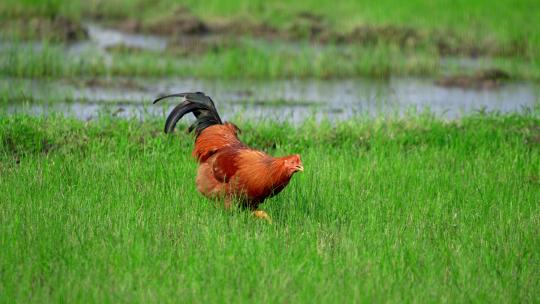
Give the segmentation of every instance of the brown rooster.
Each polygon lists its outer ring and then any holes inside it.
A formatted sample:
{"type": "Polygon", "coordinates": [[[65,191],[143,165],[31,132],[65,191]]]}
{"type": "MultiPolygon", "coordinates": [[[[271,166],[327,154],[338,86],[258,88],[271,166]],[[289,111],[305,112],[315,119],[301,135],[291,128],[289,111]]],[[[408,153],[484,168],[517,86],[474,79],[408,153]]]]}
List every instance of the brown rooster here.
{"type": "Polygon", "coordinates": [[[265,199],[277,194],[286,187],[294,173],[304,170],[299,154],[275,158],[263,152],[251,149],[238,139],[239,130],[234,124],[222,121],[211,98],[200,92],[194,93],[181,93],[164,96],[155,100],[154,104],[162,99],[172,97],[183,97],[183,102],[174,108],[167,118],[165,126],[165,134],[173,131],[177,122],[187,113],[193,113],[197,120],[189,127],[188,132],[195,131],[196,138],[195,145],[192,155],[196,158],[199,164],[196,180],[197,188],[202,194],[209,198],[222,200],[226,208],[230,207],[233,201],[237,201],[244,207],[250,208],[256,217],[269,219],[268,215],[263,211],[256,209],[265,199]]]}

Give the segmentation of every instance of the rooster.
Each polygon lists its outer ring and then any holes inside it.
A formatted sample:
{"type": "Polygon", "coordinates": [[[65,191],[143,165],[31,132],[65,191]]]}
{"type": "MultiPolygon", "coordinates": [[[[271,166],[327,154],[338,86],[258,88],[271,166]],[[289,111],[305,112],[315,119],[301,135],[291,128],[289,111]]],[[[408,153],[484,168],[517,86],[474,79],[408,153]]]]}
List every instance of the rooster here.
{"type": "Polygon", "coordinates": [[[195,146],[192,154],[199,164],[196,180],[197,190],[208,198],[223,201],[225,208],[230,208],[233,202],[237,202],[243,207],[249,208],[256,217],[270,220],[268,214],[258,208],[264,200],[281,192],[288,184],[295,173],[304,170],[300,155],[296,154],[282,157],[273,157],[263,152],[252,149],[240,141],[238,137],[240,130],[236,125],[228,122],[223,123],[211,98],[201,92],[172,94],[155,99],[154,104],[165,98],[176,97],[183,97],[182,102],[174,108],[166,119],[165,128],[165,133],[171,133],[180,119],[191,111],[197,120],[188,128],[188,132],[195,132],[195,146]]]}

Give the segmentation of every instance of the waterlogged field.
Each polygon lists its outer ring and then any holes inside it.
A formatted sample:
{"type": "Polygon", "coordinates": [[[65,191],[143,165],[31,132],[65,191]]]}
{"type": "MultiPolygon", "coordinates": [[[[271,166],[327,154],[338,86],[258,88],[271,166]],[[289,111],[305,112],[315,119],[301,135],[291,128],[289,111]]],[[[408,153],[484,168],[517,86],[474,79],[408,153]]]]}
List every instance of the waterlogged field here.
{"type": "MultiPolygon", "coordinates": [[[[540,80],[540,36],[539,31],[540,9],[538,1],[454,1],[450,3],[443,1],[360,1],[324,2],[302,1],[294,4],[281,1],[185,1],[181,3],[169,0],[151,1],[37,1],[31,0],[19,1],[10,0],[0,3],[0,75],[16,77],[133,76],[171,76],[213,78],[336,78],[366,76],[388,77],[392,75],[443,76],[450,74],[473,74],[479,71],[495,69],[512,79],[540,80]],[[151,37],[137,37],[138,41],[151,41],[145,46],[121,42],[101,48],[88,48],[88,41],[95,39],[88,23],[95,23],[126,34],[147,35],[151,37]],[[449,58],[465,60],[464,64],[446,64],[449,58]]],[[[117,39],[118,32],[106,39],[117,39]]]]}
{"type": "Polygon", "coordinates": [[[141,121],[104,118],[87,122],[61,117],[0,116],[0,300],[8,302],[348,302],[540,302],[540,200],[540,121],[537,111],[518,115],[475,115],[447,123],[429,116],[352,120],[335,124],[306,122],[299,126],[261,122],[236,121],[243,130],[242,138],[248,144],[276,155],[301,153],[306,171],[296,176],[286,190],[261,206],[273,217],[273,225],[256,219],[244,210],[225,211],[197,194],[194,183],[196,165],[190,155],[193,139],[179,131],[173,137],[162,134],[162,120],[141,121]]]}

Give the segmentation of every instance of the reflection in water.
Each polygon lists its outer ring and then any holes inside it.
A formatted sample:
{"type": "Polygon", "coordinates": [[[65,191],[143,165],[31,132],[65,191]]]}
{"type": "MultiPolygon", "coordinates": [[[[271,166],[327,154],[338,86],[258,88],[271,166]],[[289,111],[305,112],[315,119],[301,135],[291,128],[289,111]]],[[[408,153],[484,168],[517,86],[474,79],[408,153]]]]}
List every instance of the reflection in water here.
{"type": "MultiPolygon", "coordinates": [[[[152,79],[136,79],[114,78],[96,81],[95,79],[80,83],[70,83],[65,81],[45,82],[34,80],[6,79],[0,82],[9,86],[0,88],[15,99],[24,91],[24,96],[32,96],[40,101],[23,107],[18,103],[12,101],[8,107],[8,112],[27,111],[38,114],[57,112],[69,113],[83,119],[94,118],[101,109],[112,112],[122,109],[117,115],[123,117],[143,117],[147,115],[162,115],[168,111],[161,106],[151,105],[152,100],[162,94],[190,91],[203,91],[213,98],[226,120],[236,115],[257,119],[262,118],[301,121],[309,117],[321,118],[325,116],[333,120],[340,120],[359,115],[401,114],[408,111],[419,112],[428,110],[439,116],[451,119],[479,110],[506,112],[516,112],[536,106],[540,100],[540,86],[530,83],[510,83],[494,90],[468,90],[435,86],[430,79],[393,78],[387,81],[380,81],[367,79],[329,80],[274,80],[268,81],[238,80],[152,79]]],[[[171,108],[177,101],[171,100],[169,104],[171,108]]]]}

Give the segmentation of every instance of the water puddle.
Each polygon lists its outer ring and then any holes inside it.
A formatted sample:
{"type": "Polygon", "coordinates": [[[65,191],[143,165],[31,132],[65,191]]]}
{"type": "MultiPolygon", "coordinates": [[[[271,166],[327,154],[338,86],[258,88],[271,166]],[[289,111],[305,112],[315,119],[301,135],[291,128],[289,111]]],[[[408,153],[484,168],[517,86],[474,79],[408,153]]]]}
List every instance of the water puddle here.
{"type": "Polygon", "coordinates": [[[137,79],[114,78],[110,79],[93,79],[74,82],[65,80],[57,81],[45,81],[18,79],[3,79],[0,83],[0,89],[7,100],[2,110],[9,112],[27,112],[40,115],[58,112],[75,116],[82,119],[90,119],[103,114],[121,117],[138,117],[143,118],[149,115],[165,115],[179,100],[172,100],[162,105],[151,105],[152,100],[163,94],[190,91],[203,91],[213,98],[225,119],[231,119],[240,116],[250,119],[264,119],[291,120],[297,122],[310,118],[320,119],[326,117],[332,120],[342,120],[361,115],[373,116],[402,114],[408,112],[421,112],[427,110],[443,118],[452,119],[477,111],[497,111],[503,113],[523,111],[540,105],[540,85],[531,83],[508,83],[499,88],[491,90],[481,90],[438,87],[429,79],[393,78],[386,81],[367,79],[329,80],[273,80],[269,81],[237,80],[159,79],[137,79]],[[33,102],[20,102],[25,100],[33,100],[33,102]]]}
{"type": "MultiPolygon", "coordinates": [[[[212,96],[225,119],[231,119],[239,115],[249,119],[271,119],[301,121],[310,118],[320,119],[326,117],[332,120],[343,120],[359,115],[373,116],[428,111],[445,118],[452,119],[477,111],[518,112],[538,106],[540,99],[540,84],[512,82],[488,90],[437,86],[432,79],[410,78],[392,78],[388,80],[363,79],[325,80],[207,80],[168,78],[164,79],[142,78],[100,78],[47,81],[15,78],[0,78],[0,100],[4,101],[0,111],[32,113],[38,115],[59,112],[88,120],[99,115],[112,115],[122,117],[145,117],[149,115],[166,115],[176,101],[152,106],[151,101],[163,94],[190,91],[202,91],[212,96]]],[[[79,56],[98,53],[106,56],[110,47],[121,46],[161,52],[168,48],[168,39],[159,36],[124,33],[89,22],[84,24],[90,39],[67,45],[68,55],[79,56]]],[[[442,66],[449,70],[474,70],[487,64],[483,60],[458,58],[446,58],[441,61],[442,66]]],[[[23,46],[39,52],[43,45],[38,42],[25,42],[23,46]]],[[[0,41],[0,50],[14,45],[8,41],[0,41]]],[[[293,42],[284,46],[297,47],[293,42]]]]}
{"type": "Polygon", "coordinates": [[[158,36],[137,34],[128,34],[112,29],[108,29],[92,23],[85,23],[85,27],[87,28],[90,40],[97,44],[101,48],[106,48],[115,45],[124,45],[128,47],[157,51],[164,51],[167,45],[167,39],[158,36]]]}
{"type": "MultiPolygon", "coordinates": [[[[168,43],[168,39],[160,36],[153,35],[125,33],[114,29],[105,27],[92,22],[84,22],[83,27],[88,31],[88,39],[67,44],[66,49],[67,54],[73,56],[82,56],[97,51],[102,54],[106,52],[109,47],[120,46],[130,48],[160,52],[166,50],[168,43]]],[[[40,52],[44,47],[45,44],[41,41],[12,41],[0,39],[0,50],[6,50],[14,47],[18,47],[36,52],[40,52]]]]}
{"type": "Polygon", "coordinates": [[[83,24],[88,33],[88,40],[81,41],[68,45],[67,53],[75,56],[88,54],[90,52],[96,51],[103,55],[105,54],[108,48],[118,46],[153,51],[163,51],[167,48],[168,39],[159,36],[138,34],[132,34],[124,33],[120,31],[104,27],[94,23],[88,22],[83,24]]]}

